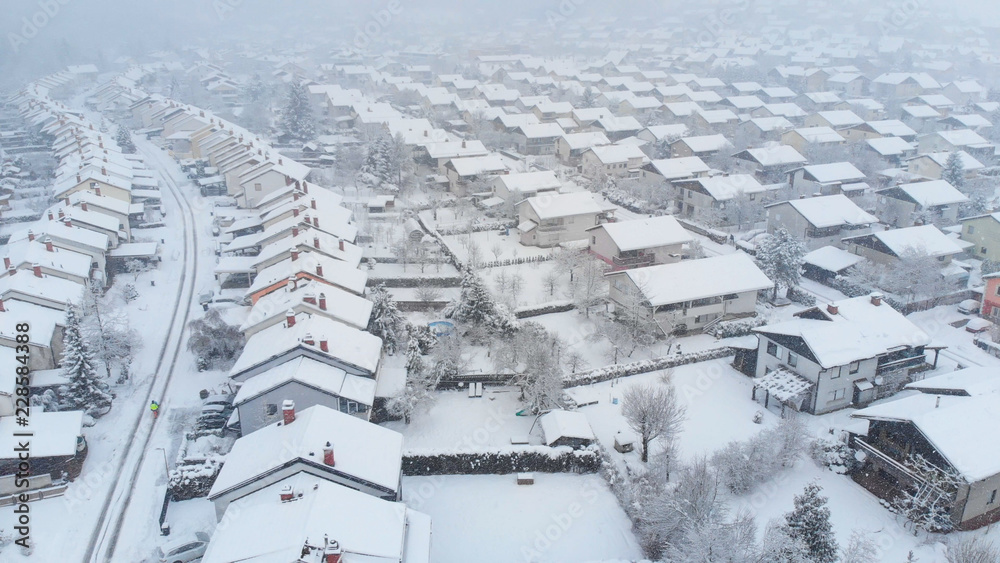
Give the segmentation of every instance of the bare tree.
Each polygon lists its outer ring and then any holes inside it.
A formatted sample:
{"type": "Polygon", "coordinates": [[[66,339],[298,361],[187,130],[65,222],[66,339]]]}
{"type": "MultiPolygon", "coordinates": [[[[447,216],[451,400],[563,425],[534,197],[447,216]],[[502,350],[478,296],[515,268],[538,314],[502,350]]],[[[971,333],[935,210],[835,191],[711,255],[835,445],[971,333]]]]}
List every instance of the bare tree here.
{"type": "Polygon", "coordinates": [[[567,353],[565,361],[565,365],[570,372],[571,373],[576,373],[588,366],[588,362],[586,360],[579,352],[572,350],[567,353]]]}
{"type": "Polygon", "coordinates": [[[425,302],[430,302],[437,301],[442,295],[442,291],[440,288],[430,285],[422,285],[416,289],[415,294],[418,300],[425,302]]]}
{"type": "Polygon", "coordinates": [[[630,386],[623,394],[622,413],[630,427],[639,436],[641,461],[648,462],[651,441],[662,438],[666,442],[672,442],[680,432],[686,416],[686,407],[680,404],[680,397],[672,385],[665,386],[648,384],[630,386]]]}
{"type": "Polygon", "coordinates": [[[554,295],[555,290],[559,284],[559,277],[558,272],[553,270],[544,276],[542,281],[543,285],[548,291],[550,297],[554,295]]]}
{"type": "Polygon", "coordinates": [[[504,253],[504,249],[502,245],[498,243],[491,246],[491,251],[494,256],[496,261],[499,261],[504,253]]]}
{"type": "Polygon", "coordinates": [[[965,536],[961,538],[952,538],[955,540],[948,546],[947,553],[947,559],[949,563],[994,563],[1000,560],[1000,549],[992,542],[982,537],[969,536],[965,536]]]}

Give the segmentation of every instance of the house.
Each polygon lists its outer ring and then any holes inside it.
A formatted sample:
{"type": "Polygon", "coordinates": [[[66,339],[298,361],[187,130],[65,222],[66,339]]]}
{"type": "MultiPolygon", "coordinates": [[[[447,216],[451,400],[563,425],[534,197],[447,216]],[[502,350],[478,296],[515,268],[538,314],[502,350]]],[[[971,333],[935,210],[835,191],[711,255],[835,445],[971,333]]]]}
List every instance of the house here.
{"type": "Polygon", "coordinates": [[[946,85],[942,91],[947,97],[959,104],[964,105],[969,105],[982,101],[987,93],[987,89],[976,80],[973,79],[969,80],[956,80],[946,85]]]}
{"type": "Polygon", "coordinates": [[[556,140],[556,152],[559,158],[560,163],[569,166],[579,166],[583,155],[586,151],[593,147],[598,146],[610,145],[612,143],[603,132],[595,131],[590,132],[568,133],[556,140]]]}
{"type": "Polygon", "coordinates": [[[285,321],[288,312],[323,316],[355,328],[364,330],[368,326],[372,305],[370,301],[353,293],[315,281],[306,279],[286,284],[283,291],[275,291],[261,297],[254,303],[246,320],[240,329],[246,339],[266,328],[285,321]]]}
{"type": "Polygon", "coordinates": [[[975,155],[992,155],[994,151],[993,145],[986,139],[971,129],[958,129],[954,130],[938,131],[918,138],[918,153],[952,152],[958,150],[963,150],[975,155]]]}
{"type": "Polygon", "coordinates": [[[802,276],[826,284],[837,276],[845,274],[847,270],[865,260],[861,257],[835,246],[823,246],[806,254],[803,258],[802,276]]]}
{"type": "Polygon", "coordinates": [[[429,143],[423,146],[423,150],[427,153],[429,158],[433,161],[439,173],[446,174],[445,165],[449,160],[455,158],[480,157],[488,156],[489,152],[482,143],[481,141],[475,140],[468,141],[464,140],[460,141],[429,143]]]}
{"type": "Polygon", "coordinates": [[[991,319],[996,319],[1000,318],[1000,272],[996,272],[983,275],[983,281],[985,285],[983,292],[983,296],[980,314],[991,319]]]}
{"type": "Polygon", "coordinates": [[[81,300],[85,286],[73,281],[53,276],[38,277],[26,275],[10,275],[0,278],[0,300],[5,301],[15,300],[22,301],[62,311],[66,311],[71,305],[78,304],[81,300]]]}
{"type": "Polygon", "coordinates": [[[791,146],[774,143],[761,147],[748,149],[732,155],[735,158],[747,162],[747,172],[754,174],[759,180],[767,182],[774,182],[784,178],[786,172],[791,169],[805,164],[808,160],[791,146]]]}
{"type": "Polygon", "coordinates": [[[650,161],[637,145],[606,145],[592,147],[583,153],[581,161],[584,173],[590,177],[595,178],[603,175],[627,178],[636,178],[641,175],[640,168],[650,161]]]}
{"type": "Polygon", "coordinates": [[[468,194],[470,188],[476,189],[488,187],[486,185],[480,186],[479,181],[487,182],[494,176],[509,173],[509,168],[500,155],[495,153],[484,156],[453,158],[444,165],[449,184],[450,191],[459,196],[464,196],[468,194]]]}
{"type": "Polygon", "coordinates": [[[590,235],[589,251],[609,264],[616,270],[677,262],[681,260],[685,245],[694,239],[673,216],[661,216],[652,218],[610,222],[586,229],[590,235]]]}
{"type": "Polygon", "coordinates": [[[608,211],[597,202],[589,191],[563,194],[547,194],[526,199],[517,205],[520,236],[520,243],[526,246],[550,247],[573,241],[581,241],[590,239],[587,230],[605,220],[608,211]]]}
{"type": "Polygon", "coordinates": [[[769,406],[771,395],[777,395],[781,403],[796,410],[818,415],[854,405],[865,405],[877,399],[894,393],[911,380],[911,374],[926,367],[925,349],[930,343],[930,337],[900,313],[883,301],[881,294],[845,299],[795,313],[794,319],[753,329],[758,338],[753,398],[769,406]],[[782,398],[783,389],[794,391],[782,398]]]}
{"type": "Polygon", "coordinates": [[[552,170],[521,173],[515,173],[497,176],[493,182],[493,196],[502,198],[509,203],[515,203],[542,193],[556,192],[562,187],[562,183],[552,170]]]}
{"type": "Polygon", "coordinates": [[[741,125],[742,128],[754,137],[762,138],[770,140],[777,140],[783,132],[794,127],[794,124],[785,117],[781,116],[773,116],[769,117],[755,117],[745,121],[741,125]]]}
{"type": "Polygon", "coordinates": [[[36,277],[51,276],[62,278],[80,284],[85,284],[92,279],[103,281],[103,273],[92,270],[91,256],[57,247],[50,238],[41,240],[23,240],[6,246],[7,253],[4,257],[4,271],[0,273],[0,277],[13,275],[19,271],[31,272],[19,275],[32,275],[36,277]]]}
{"type": "Polygon", "coordinates": [[[247,339],[246,346],[228,375],[236,382],[244,382],[257,375],[299,357],[308,357],[343,370],[350,374],[377,379],[382,353],[382,340],[376,336],[324,317],[300,314],[287,316],[285,322],[265,328],[247,339]]]}
{"type": "Polygon", "coordinates": [[[642,167],[641,177],[649,180],[671,182],[676,180],[707,176],[710,170],[709,166],[697,156],[653,160],[642,167]]]}
{"type": "Polygon", "coordinates": [[[36,408],[28,419],[28,425],[16,424],[23,419],[13,416],[0,416],[0,444],[3,448],[0,452],[0,477],[8,477],[26,473],[18,468],[24,462],[19,457],[18,443],[25,440],[24,435],[30,436],[30,449],[31,477],[26,478],[31,488],[32,481],[44,478],[49,482],[67,477],[72,480],[79,476],[88,451],[87,442],[83,435],[83,411],[44,412],[36,408]]]}
{"type": "Polygon", "coordinates": [[[595,130],[603,132],[613,142],[621,140],[636,135],[644,128],[636,118],[632,116],[622,116],[620,117],[612,115],[598,119],[592,125],[595,130]]]}
{"type": "Polygon", "coordinates": [[[923,182],[907,183],[876,191],[877,196],[878,214],[884,223],[897,227],[903,227],[919,224],[935,223],[954,224],[957,220],[959,207],[970,199],[945,180],[933,180],[923,182]]]}
{"type": "Polygon", "coordinates": [[[944,234],[933,225],[922,225],[877,232],[870,234],[844,238],[842,242],[849,252],[862,256],[879,264],[890,265],[912,253],[935,258],[944,265],[948,264],[954,256],[963,252],[967,246],[944,234]]]}
{"type": "Polygon", "coordinates": [[[556,409],[540,416],[538,420],[542,431],[544,443],[551,447],[567,446],[576,449],[582,448],[590,445],[597,440],[585,413],[581,411],[569,411],[556,409]]]}
{"type": "Polygon", "coordinates": [[[843,194],[830,195],[792,200],[766,205],[767,221],[767,232],[772,233],[781,228],[803,241],[808,250],[814,250],[828,245],[839,246],[841,239],[849,235],[866,234],[870,232],[873,224],[878,223],[878,218],[866,212],[843,194]]]}
{"type": "Polygon", "coordinates": [[[915,495],[942,506],[951,525],[960,530],[973,530],[1000,520],[1000,458],[996,449],[986,445],[1000,441],[1000,414],[996,407],[1000,400],[1000,383],[994,373],[983,368],[968,368],[906,385],[919,393],[871,406],[851,414],[852,418],[868,421],[865,433],[851,435],[852,446],[865,454],[863,466],[855,479],[877,496],[892,499],[903,493],[915,495]],[[952,475],[956,482],[933,479],[943,474],[952,475]]]}
{"type": "MultiPolygon", "coordinates": [[[[940,179],[947,166],[947,162],[950,152],[936,152],[934,153],[920,154],[905,160],[906,164],[906,170],[910,173],[933,179],[940,179]]],[[[985,167],[982,163],[967,152],[963,150],[958,152],[959,157],[964,169],[966,178],[971,178],[975,176],[985,167]]]]}
{"type": "Polygon", "coordinates": [[[846,142],[844,137],[832,128],[824,126],[818,126],[793,129],[782,134],[780,143],[791,146],[801,153],[812,147],[844,144],[846,142]]]}
{"type": "Polygon", "coordinates": [[[645,128],[636,135],[640,139],[652,143],[658,143],[666,140],[668,142],[672,140],[680,138],[686,135],[688,131],[688,127],[684,124],[678,123],[679,124],[656,125],[652,125],[645,128]]]}
{"type": "Polygon", "coordinates": [[[873,94],[880,98],[911,98],[926,92],[939,90],[942,86],[926,73],[908,73],[895,72],[881,74],[870,82],[873,94]]]}
{"type": "Polygon", "coordinates": [[[978,132],[992,128],[993,124],[985,117],[979,114],[953,114],[945,118],[939,120],[938,123],[941,127],[947,130],[967,129],[971,129],[978,132]]]}
{"type": "Polygon", "coordinates": [[[754,315],[759,292],[773,288],[774,284],[760,270],[749,256],[740,252],[713,257],[618,271],[607,274],[610,283],[609,297],[616,307],[629,311],[637,310],[654,321],[664,334],[702,329],[716,321],[754,315]]]}
{"type": "Polygon", "coordinates": [[[253,277],[254,269],[249,270],[254,280],[246,292],[252,303],[255,303],[269,293],[283,289],[289,283],[295,284],[297,280],[309,280],[344,290],[356,295],[362,295],[367,282],[367,273],[340,260],[311,252],[301,253],[297,251],[291,253],[290,257],[258,271],[253,277]]]}
{"type": "Polygon", "coordinates": [[[106,255],[109,249],[109,240],[107,235],[94,231],[73,226],[71,221],[62,221],[50,220],[39,227],[36,223],[35,228],[15,233],[11,237],[7,244],[18,243],[25,240],[30,241],[51,241],[54,247],[86,255],[91,258],[91,271],[106,272],[106,255]]]}
{"type": "Polygon", "coordinates": [[[808,196],[817,194],[830,195],[842,193],[842,185],[851,184],[866,180],[866,175],[849,162],[836,162],[832,163],[809,165],[789,172],[789,181],[795,194],[802,196],[808,196]]]}
{"type": "Polygon", "coordinates": [[[960,235],[961,239],[973,245],[969,250],[971,254],[982,260],[987,260],[996,262],[1000,261],[1000,213],[994,213],[967,217],[960,220],[962,228],[960,235]]]}
{"type": "Polygon", "coordinates": [[[401,460],[403,439],[399,433],[323,406],[297,409],[295,401],[287,400],[280,405],[280,420],[236,440],[208,495],[208,499],[215,503],[216,515],[220,520],[231,503],[297,474],[307,474],[378,499],[397,501],[401,499],[401,460]]]}
{"type": "Polygon", "coordinates": [[[821,111],[806,118],[803,124],[807,127],[827,127],[836,130],[848,129],[866,123],[863,119],[850,110],[834,110],[832,111],[821,111]]]}
{"type": "Polygon", "coordinates": [[[566,133],[557,123],[551,123],[528,124],[517,126],[513,132],[518,152],[525,155],[547,155],[556,153],[556,141],[566,133]]]}
{"type": "Polygon", "coordinates": [[[228,524],[218,526],[201,561],[205,563],[229,563],[235,561],[269,561],[285,563],[346,563],[357,560],[373,563],[426,563],[430,562],[431,518],[400,503],[379,499],[345,486],[303,473],[270,484],[233,502],[230,509],[219,517],[228,524]]]}
{"type": "Polygon", "coordinates": [[[746,174],[732,174],[734,175],[704,177],[675,181],[674,185],[677,189],[677,207],[680,214],[686,217],[700,217],[712,210],[724,211],[727,202],[739,196],[744,194],[752,201],[762,200],[767,192],[774,190],[775,186],[763,185],[753,176],[746,174]]]}
{"type": "Polygon", "coordinates": [[[869,139],[865,141],[867,147],[872,151],[885,160],[891,165],[897,167],[901,166],[903,162],[913,157],[916,153],[916,145],[900,137],[882,137],[869,139]]]}
{"type": "Polygon", "coordinates": [[[701,158],[705,158],[733,148],[732,143],[726,139],[725,135],[717,134],[707,135],[682,138],[670,143],[672,158],[680,157],[697,156],[701,158]]]}

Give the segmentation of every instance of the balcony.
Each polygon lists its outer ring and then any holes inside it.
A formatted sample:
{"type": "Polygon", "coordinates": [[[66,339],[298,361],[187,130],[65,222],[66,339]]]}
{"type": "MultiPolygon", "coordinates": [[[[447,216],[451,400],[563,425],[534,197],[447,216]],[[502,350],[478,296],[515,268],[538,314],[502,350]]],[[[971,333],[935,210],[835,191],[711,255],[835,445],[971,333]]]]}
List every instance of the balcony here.
{"type": "Polygon", "coordinates": [[[649,254],[629,255],[625,253],[620,254],[620,255],[612,257],[613,266],[617,269],[624,269],[650,266],[654,264],[654,254],[649,254]]]}

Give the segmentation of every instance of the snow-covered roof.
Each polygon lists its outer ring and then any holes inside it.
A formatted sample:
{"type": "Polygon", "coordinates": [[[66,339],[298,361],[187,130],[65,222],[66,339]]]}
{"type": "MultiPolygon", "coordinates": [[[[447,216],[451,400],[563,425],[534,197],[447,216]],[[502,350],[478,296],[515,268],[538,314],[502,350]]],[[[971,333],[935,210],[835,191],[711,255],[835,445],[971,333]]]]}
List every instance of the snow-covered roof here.
{"type": "Polygon", "coordinates": [[[868,125],[879,134],[885,136],[903,137],[910,136],[916,136],[917,132],[899,120],[892,119],[888,120],[869,121],[868,125]]]}
{"type": "Polygon", "coordinates": [[[363,292],[366,285],[368,276],[366,272],[339,260],[311,252],[300,256],[296,261],[289,258],[281,261],[260,271],[257,275],[247,293],[254,294],[266,288],[300,274],[306,274],[320,278],[330,283],[359,295],[363,292]],[[317,272],[322,269],[322,276],[317,272]]]}
{"type": "Polygon", "coordinates": [[[754,386],[764,389],[771,395],[782,402],[788,402],[803,398],[804,394],[812,388],[814,384],[808,380],[789,370],[781,368],[771,371],[759,378],[753,380],[754,386]]]}
{"type": "MultiPolygon", "coordinates": [[[[789,200],[789,204],[812,225],[817,228],[825,228],[837,226],[848,226],[867,225],[878,222],[878,218],[860,208],[849,198],[842,194],[835,194],[826,196],[789,200]]],[[[782,205],[779,203],[771,205],[782,205]]]]}
{"type": "Polygon", "coordinates": [[[201,561],[207,563],[286,561],[319,562],[327,560],[324,555],[326,539],[337,542],[344,554],[342,562],[363,561],[367,563],[424,563],[429,559],[430,541],[430,517],[407,508],[405,504],[383,500],[312,475],[301,473],[272,484],[234,502],[228,507],[224,518],[228,525],[217,528],[201,561]],[[282,502],[279,495],[285,487],[291,487],[296,500],[282,502]]]}
{"type": "Polygon", "coordinates": [[[747,174],[733,174],[726,176],[718,176],[698,178],[685,181],[698,183],[715,201],[725,201],[736,197],[742,193],[751,194],[766,191],[768,188],[760,183],[754,176],[747,174]]]}
{"type": "Polygon", "coordinates": [[[572,150],[576,150],[588,148],[595,146],[606,145],[611,143],[604,132],[585,132],[565,134],[562,138],[572,150]]]}
{"type": "Polygon", "coordinates": [[[958,254],[965,249],[954,239],[944,234],[933,225],[922,225],[878,232],[871,235],[883,243],[895,256],[902,256],[909,252],[916,252],[934,257],[958,254]]]}
{"type": "Polygon", "coordinates": [[[916,347],[930,344],[930,337],[900,313],[887,304],[874,305],[868,295],[832,302],[837,308],[837,314],[830,313],[827,308],[818,307],[809,311],[822,315],[826,320],[799,318],[753,329],[761,333],[800,337],[814,356],[818,364],[826,369],[849,364],[855,361],[871,358],[902,347],[916,347]]]}
{"type": "Polygon", "coordinates": [[[569,438],[587,440],[596,440],[595,436],[586,415],[582,412],[578,411],[554,410],[543,415],[539,419],[546,444],[551,445],[561,438],[569,438]]]}
{"type": "Polygon", "coordinates": [[[723,134],[714,134],[708,135],[685,137],[676,142],[682,142],[690,148],[694,153],[701,153],[718,151],[733,147],[723,134]]]}
{"type": "MultiPolygon", "coordinates": [[[[981,162],[963,150],[957,153],[965,171],[970,171],[979,170],[985,167],[981,162]]],[[[951,152],[946,152],[927,153],[919,155],[913,158],[929,158],[941,167],[946,167],[951,152]]]]}
{"type": "Polygon", "coordinates": [[[773,288],[773,282],[760,270],[749,256],[741,252],[700,259],[633,269],[609,275],[625,275],[635,284],[653,307],[705,298],[773,288]]]}
{"type": "Polygon", "coordinates": [[[855,167],[852,163],[846,161],[833,163],[810,165],[804,167],[804,171],[817,182],[826,184],[829,183],[864,180],[867,176],[855,167]]]}
{"type": "Polygon", "coordinates": [[[53,303],[64,304],[79,303],[85,286],[77,282],[54,276],[44,276],[40,278],[24,272],[12,276],[8,275],[0,278],[0,296],[4,299],[17,299],[17,295],[25,295],[34,296],[53,303]]]}
{"type": "Polygon", "coordinates": [[[368,324],[372,308],[372,302],[355,294],[323,283],[302,280],[295,285],[296,289],[292,290],[292,285],[286,285],[283,290],[274,291],[262,297],[255,303],[241,329],[244,331],[262,324],[270,324],[278,317],[284,318],[287,311],[292,309],[318,315],[327,316],[353,327],[364,329],[368,324]],[[327,308],[321,310],[320,304],[327,308]]]}
{"type": "Polygon", "coordinates": [[[0,417],[0,460],[18,459],[18,440],[24,441],[24,437],[17,437],[14,433],[31,432],[30,445],[30,453],[32,458],[72,456],[76,454],[78,437],[82,436],[83,411],[43,412],[39,409],[33,409],[27,427],[16,424],[15,416],[0,417]]]}
{"type": "Polygon", "coordinates": [[[807,159],[797,151],[794,147],[775,143],[762,147],[748,149],[744,151],[762,166],[775,166],[801,164],[807,162],[807,159]]]}
{"type": "Polygon", "coordinates": [[[833,246],[825,246],[806,254],[803,259],[805,264],[809,264],[830,272],[840,272],[864,260],[864,258],[833,246]]]}
{"type": "Polygon", "coordinates": [[[348,374],[343,370],[306,357],[299,357],[255,376],[246,381],[240,388],[233,402],[238,406],[263,394],[289,383],[294,382],[331,394],[371,406],[374,400],[376,381],[372,379],[348,374]]]}
{"type": "Polygon", "coordinates": [[[902,191],[911,199],[925,209],[937,206],[965,203],[970,199],[945,180],[929,180],[931,181],[902,184],[888,190],[897,189],[902,191]]]}
{"type": "Polygon", "coordinates": [[[821,117],[832,127],[840,128],[853,126],[863,124],[864,120],[858,116],[852,111],[847,110],[835,110],[831,111],[820,111],[817,115],[821,117]]]}
{"type": "Polygon", "coordinates": [[[764,117],[752,118],[748,121],[764,132],[768,132],[793,128],[793,123],[783,116],[778,115],[771,117],[764,117]]]}
{"type": "MultiPolygon", "coordinates": [[[[85,279],[89,277],[92,260],[91,256],[54,246],[51,252],[47,251],[46,246],[36,237],[34,241],[23,240],[12,244],[8,244],[6,248],[7,255],[11,258],[12,265],[19,268],[24,265],[31,266],[37,264],[43,268],[52,270],[85,279]]],[[[22,273],[17,275],[31,275],[22,273]]]]}
{"type": "Polygon", "coordinates": [[[296,412],[294,422],[286,425],[281,421],[268,425],[242,437],[236,441],[208,496],[214,498],[228,491],[250,485],[261,475],[296,460],[322,468],[332,474],[339,474],[363,480],[392,492],[398,490],[400,474],[403,438],[401,434],[320,404],[296,412]],[[323,448],[327,441],[333,445],[336,463],[335,467],[325,466],[323,448]]]}
{"type": "Polygon", "coordinates": [[[913,389],[926,393],[954,394],[971,396],[1000,391],[1000,374],[994,369],[987,367],[971,367],[913,382],[906,385],[906,389],[913,389]]]}
{"type": "Polygon", "coordinates": [[[648,126],[645,130],[650,132],[657,140],[666,138],[681,137],[687,133],[688,129],[687,125],[680,123],[675,124],[657,125],[648,126]]]}
{"type": "Polygon", "coordinates": [[[648,166],[652,166],[658,174],[669,180],[688,178],[710,171],[710,167],[702,161],[700,157],[694,156],[665,159],[660,159],[651,161],[648,166]]]}
{"type": "Polygon", "coordinates": [[[495,173],[508,170],[508,167],[499,154],[493,153],[484,156],[480,156],[459,158],[454,158],[449,161],[447,165],[455,170],[459,176],[473,176],[481,174],[495,173]]]}
{"type": "Polygon", "coordinates": [[[604,164],[609,164],[624,163],[632,159],[649,160],[638,146],[632,145],[605,145],[591,147],[590,149],[600,162],[604,164]]]}
{"type": "Polygon", "coordinates": [[[535,192],[543,190],[556,190],[560,188],[562,184],[553,171],[534,171],[536,172],[516,173],[498,176],[495,181],[501,183],[511,192],[535,192]]]}
{"type": "Polygon", "coordinates": [[[909,142],[899,137],[891,136],[872,139],[867,139],[866,142],[870,147],[882,156],[893,156],[902,155],[908,152],[915,150],[915,146],[909,142]]]}
{"type": "Polygon", "coordinates": [[[798,134],[809,143],[840,143],[845,141],[844,137],[830,127],[824,126],[812,127],[794,129],[793,131],[798,134]]]}
{"type": "Polygon", "coordinates": [[[692,236],[680,224],[673,216],[661,216],[660,217],[636,219],[603,224],[587,230],[603,229],[621,252],[687,243],[692,240],[692,236]]]}
{"type": "Polygon", "coordinates": [[[958,129],[960,130],[938,131],[932,134],[940,137],[950,144],[956,147],[975,146],[989,145],[989,141],[971,129],[958,129]]]}
{"type": "Polygon", "coordinates": [[[555,138],[564,135],[562,127],[555,123],[538,123],[536,124],[528,124],[520,125],[517,129],[527,138],[533,139],[546,138],[555,138]]]}
{"type": "Polygon", "coordinates": [[[934,118],[941,117],[941,114],[935,109],[927,105],[920,104],[918,105],[907,105],[902,107],[903,112],[915,118],[934,118]]]}
{"type": "Polygon", "coordinates": [[[602,213],[604,210],[588,191],[562,194],[546,194],[526,199],[525,201],[534,211],[539,219],[543,220],[580,215],[602,213]]]}

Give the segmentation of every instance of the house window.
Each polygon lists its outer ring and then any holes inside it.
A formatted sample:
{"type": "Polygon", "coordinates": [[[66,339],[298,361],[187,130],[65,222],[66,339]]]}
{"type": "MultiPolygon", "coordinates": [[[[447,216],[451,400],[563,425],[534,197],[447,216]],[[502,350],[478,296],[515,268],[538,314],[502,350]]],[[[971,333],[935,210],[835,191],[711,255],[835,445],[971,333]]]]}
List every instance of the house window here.
{"type": "Polygon", "coordinates": [[[980,248],[980,252],[981,254],[985,254],[987,253],[987,249],[985,246],[980,248]]]}
{"type": "Polygon", "coordinates": [[[255,191],[262,191],[262,184],[260,183],[255,183],[254,186],[255,191]]]}
{"type": "Polygon", "coordinates": [[[829,392],[829,402],[837,401],[838,400],[842,400],[845,396],[846,390],[842,389],[837,390],[829,392]]]}
{"type": "Polygon", "coordinates": [[[778,357],[778,349],[777,345],[773,342],[768,342],[766,348],[767,354],[771,355],[774,357],[778,357]]]}
{"type": "Polygon", "coordinates": [[[987,504],[992,504],[996,501],[997,497],[998,490],[994,489],[991,493],[988,501],[987,504]]]}
{"type": "Polygon", "coordinates": [[[788,353],[787,361],[789,366],[792,367],[796,367],[797,365],[798,356],[790,351],[788,353]]]}
{"type": "Polygon", "coordinates": [[[859,372],[860,368],[860,361],[855,361],[850,364],[849,369],[849,374],[855,374],[859,372]]]}
{"type": "Polygon", "coordinates": [[[751,193],[750,195],[749,193],[749,200],[754,202],[756,194],[751,193]]]}
{"type": "Polygon", "coordinates": [[[688,200],[689,199],[692,197],[692,192],[689,190],[685,190],[685,196],[688,200]]]}
{"type": "Polygon", "coordinates": [[[596,244],[596,236],[592,236],[591,240],[591,244],[596,244]]]}
{"type": "Polygon", "coordinates": [[[278,406],[277,404],[267,403],[264,406],[265,416],[273,416],[277,414],[278,406]]]}
{"type": "Polygon", "coordinates": [[[969,225],[967,228],[967,233],[970,234],[974,234],[975,232],[975,228],[973,225],[969,225]]]}

